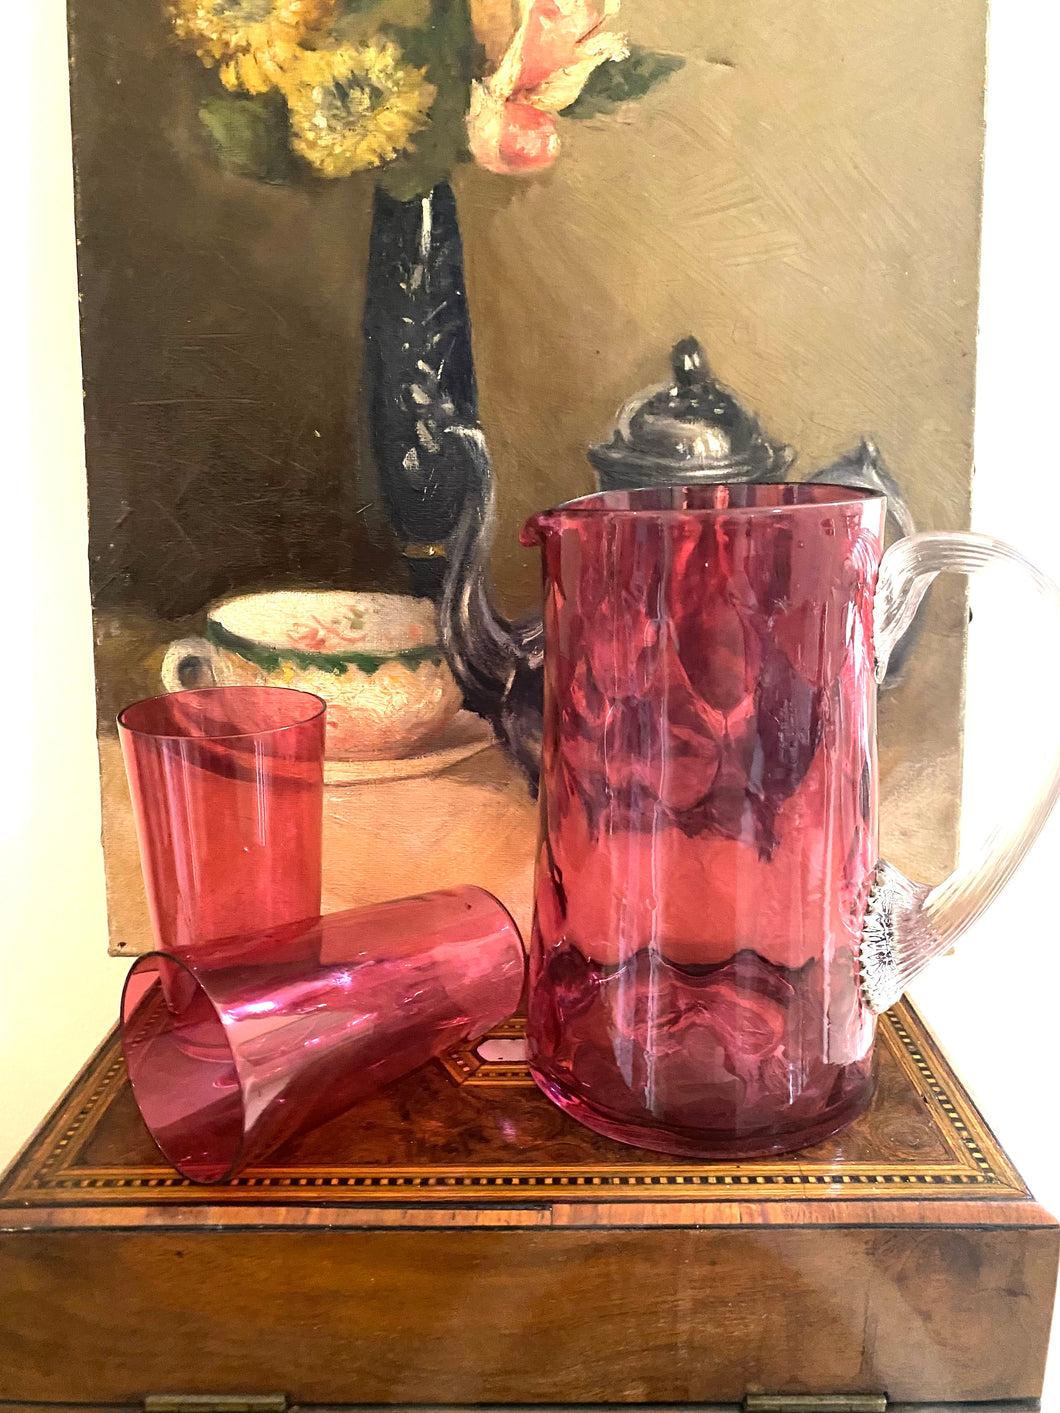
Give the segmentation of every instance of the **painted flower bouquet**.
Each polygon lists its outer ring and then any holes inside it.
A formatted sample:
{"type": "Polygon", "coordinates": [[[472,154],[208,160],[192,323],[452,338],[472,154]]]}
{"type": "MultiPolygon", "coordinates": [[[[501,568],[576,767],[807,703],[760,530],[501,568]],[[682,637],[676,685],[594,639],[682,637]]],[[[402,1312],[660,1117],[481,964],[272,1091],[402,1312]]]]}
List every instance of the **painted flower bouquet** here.
{"type": "Polygon", "coordinates": [[[242,174],[283,182],[301,169],[330,180],[376,169],[384,189],[401,201],[428,193],[461,162],[473,160],[493,173],[510,174],[538,171],[557,159],[565,120],[595,117],[642,95],[682,65],[683,60],[632,44],[612,26],[620,0],[168,0],[167,11],[175,33],[220,80],[220,93],[205,100],[199,113],[223,163],[242,174]]]}

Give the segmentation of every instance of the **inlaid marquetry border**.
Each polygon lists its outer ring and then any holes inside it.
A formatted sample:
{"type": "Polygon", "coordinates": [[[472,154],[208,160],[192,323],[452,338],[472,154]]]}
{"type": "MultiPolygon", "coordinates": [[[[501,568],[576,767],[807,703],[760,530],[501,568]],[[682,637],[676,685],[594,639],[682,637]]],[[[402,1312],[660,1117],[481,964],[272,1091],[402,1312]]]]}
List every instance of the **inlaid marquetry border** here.
{"type": "MultiPolygon", "coordinates": [[[[949,1152],[945,1160],[930,1162],[912,1159],[881,1164],[844,1162],[840,1166],[811,1154],[735,1163],[695,1163],[661,1157],[651,1165],[612,1159],[606,1168],[480,1165],[463,1167],[442,1164],[397,1168],[341,1166],[291,1170],[258,1165],[229,1183],[205,1188],[189,1183],[159,1161],[158,1167],[124,1168],[95,1167],[78,1162],[90,1136],[127,1080],[117,1038],[112,1036],[0,1184],[0,1208],[95,1205],[118,1203],[298,1204],[302,1203],[525,1202],[563,1200],[663,1200],[853,1198],[1026,1198],[1030,1194],[911,1007],[901,1002],[880,1021],[878,1043],[887,1047],[923,1099],[949,1152]]],[[[514,1063],[483,1062],[470,1052],[447,1057],[445,1067],[456,1084],[533,1084],[524,1066],[514,1063]]],[[[493,1037],[510,1040],[520,1035],[520,1022],[507,1022],[493,1037]]]]}
{"type": "Polygon", "coordinates": [[[525,1033],[523,1020],[517,1016],[494,1028],[485,1039],[474,1046],[461,1046],[441,1057],[440,1062],[457,1084],[479,1087],[514,1086],[536,1088],[525,1062],[482,1059],[478,1049],[490,1041],[518,1041],[523,1039],[525,1033]]]}

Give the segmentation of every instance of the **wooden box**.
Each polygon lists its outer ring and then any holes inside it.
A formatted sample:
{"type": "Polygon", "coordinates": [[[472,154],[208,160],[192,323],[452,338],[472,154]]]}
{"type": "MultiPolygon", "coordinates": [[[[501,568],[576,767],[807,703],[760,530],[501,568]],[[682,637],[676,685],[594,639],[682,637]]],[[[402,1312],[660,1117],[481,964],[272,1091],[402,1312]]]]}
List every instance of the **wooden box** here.
{"type": "Polygon", "coordinates": [[[100,1051],[0,1185],[0,1407],[201,1409],[306,1406],[318,1408],[676,1407],[883,1408],[882,1399],[933,1409],[990,1403],[990,1411],[1033,1407],[1040,1394],[1057,1269],[1058,1224],[1034,1202],[912,1009],[901,1004],[881,1022],[879,1092],[870,1113],[840,1137],[794,1158],[712,1165],[667,1159],[612,1143],[581,1128],[542,1098],[523,1069],[517,1021],[477,1047],[429,1066],[224,1187],[194,1188],[163,1165],[137,1116],[114,1039],[100,1051]]]}

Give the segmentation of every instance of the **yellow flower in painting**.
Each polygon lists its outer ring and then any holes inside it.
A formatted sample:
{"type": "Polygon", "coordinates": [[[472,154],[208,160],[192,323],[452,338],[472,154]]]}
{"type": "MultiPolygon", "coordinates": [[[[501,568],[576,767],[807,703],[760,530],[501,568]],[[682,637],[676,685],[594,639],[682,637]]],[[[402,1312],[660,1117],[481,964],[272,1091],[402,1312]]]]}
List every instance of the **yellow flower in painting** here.
{"type": "Polygon", "coordinates": [[[261,94],[277,84],[285,68],[297,54],[299,42],[310,32],[326,24],[334,14],[336,0],[170,0],[167,9],[178,37],[190,43],[205,66],[217,66],[222,83],[229,89],[261,94]]]}
{"type": "Polygon", "coordinates": [[[292,131],[291,146],[322,176],[335,179],[384,164],[412,146],[411,138],[425,126],[437,90],[425,79],[425,71],[403,63],[399,47],[380,38],[366,45],[344,45],[333,49],[299,50],[279,83],[288,103],[292,131]]]}

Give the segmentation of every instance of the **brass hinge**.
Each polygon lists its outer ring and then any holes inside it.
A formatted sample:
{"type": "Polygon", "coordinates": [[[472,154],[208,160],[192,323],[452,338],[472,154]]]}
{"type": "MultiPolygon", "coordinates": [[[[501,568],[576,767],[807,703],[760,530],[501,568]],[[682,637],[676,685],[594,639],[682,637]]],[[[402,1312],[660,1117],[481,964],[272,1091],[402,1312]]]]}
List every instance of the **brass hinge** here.
{"type": "Polygon", "coordinates": [[[144,1401],[145,1413],[286,1413],[288,1402],[286,1395],[253,1395],[165,1394],[147,1396],[144,1401]]]}
{"type": "Polygon", "coordinates": [[[744,1400],[744,1413],[886,1413],[888,1399],[884,1394],[843,1394],[821,1395],[769,1394],[747,1394],[744,1400]]]}

